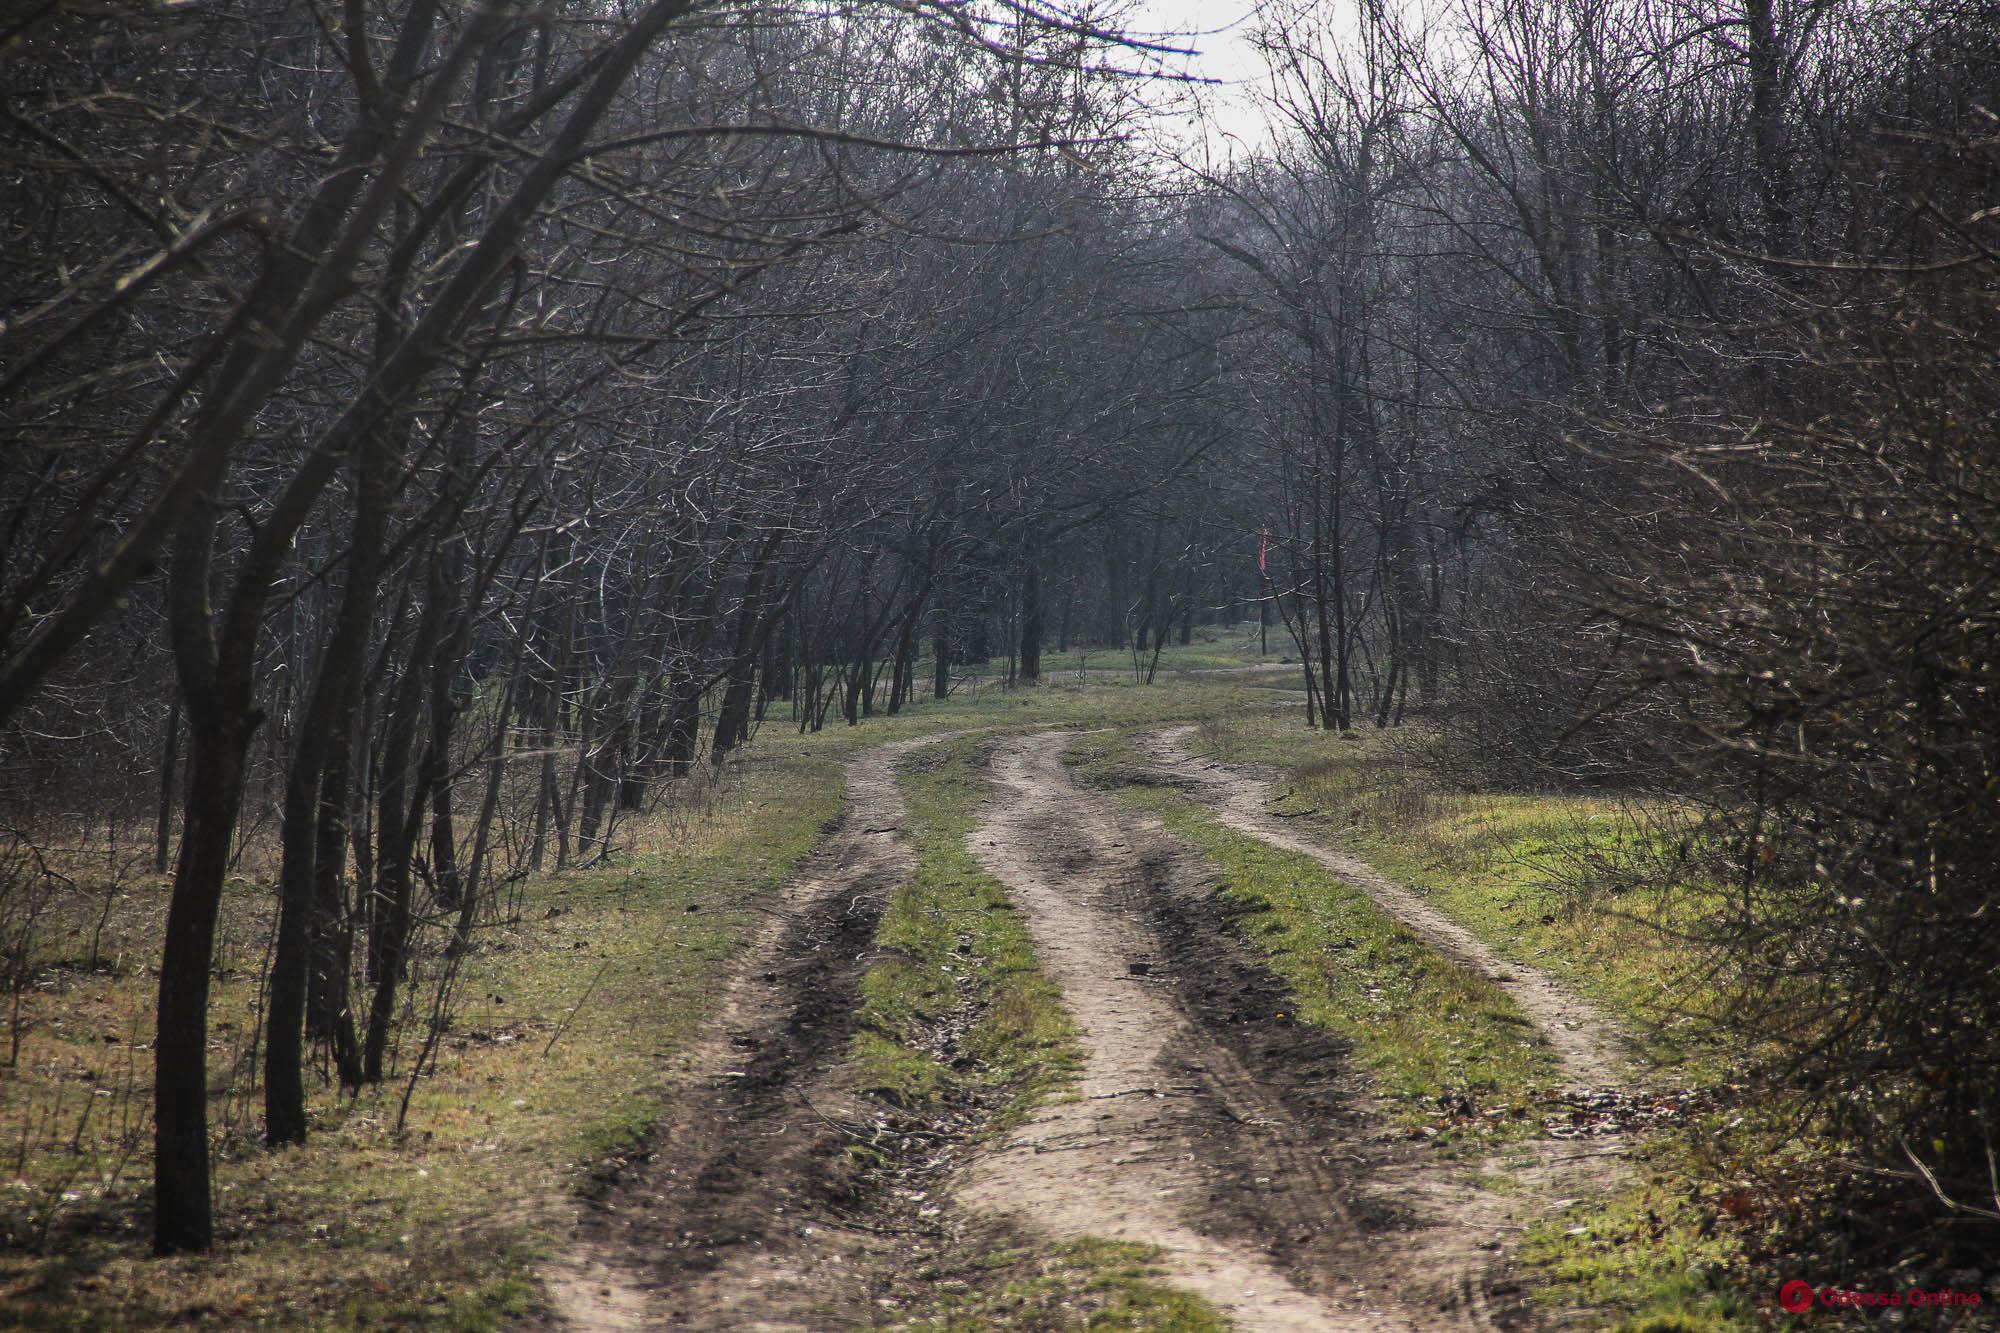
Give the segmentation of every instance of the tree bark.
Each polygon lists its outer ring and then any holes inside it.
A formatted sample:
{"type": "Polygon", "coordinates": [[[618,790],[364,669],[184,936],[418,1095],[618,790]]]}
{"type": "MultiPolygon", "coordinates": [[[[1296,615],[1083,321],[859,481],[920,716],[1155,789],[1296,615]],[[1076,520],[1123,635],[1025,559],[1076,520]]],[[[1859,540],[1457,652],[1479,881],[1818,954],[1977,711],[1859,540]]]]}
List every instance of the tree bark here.
{"type": "Polygon", "coordinates": [[[1020,646],[1019,678],[1037,683],[1041,676],[1043,626],[1042,585],[1039,554],[1032,549],[1025,555],[1021,587],[1021,604],[1019,642],[1020,646]]]}

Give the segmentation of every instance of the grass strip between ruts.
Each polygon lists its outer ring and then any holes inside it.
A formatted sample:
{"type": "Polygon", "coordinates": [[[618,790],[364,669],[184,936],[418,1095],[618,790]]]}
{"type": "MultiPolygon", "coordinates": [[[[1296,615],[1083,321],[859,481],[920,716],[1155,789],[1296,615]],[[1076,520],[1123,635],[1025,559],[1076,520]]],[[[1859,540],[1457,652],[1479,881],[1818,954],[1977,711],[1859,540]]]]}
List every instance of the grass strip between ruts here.
{"type": "MultiPolygon", "coordinates": [[[[993,788],[980,769],[980,739],[966,736],[915,751],[904,762],[901,778],[908,806],[905,830],[915,850],[916,870],[886,908],[875,937],[880,960],[862,979],[862,1029],[853,1044],[860,1086],[901,1105],[927,1107],[954,1096],[979,1091],[988,1105],[983,1132],[1001,1132],[1047,1097],[1064,1095],[1081,1065],[1078,1034],[1056,985],[1038,967],[1029,931],[1002,884],[982,870],[966,846],[993,788]]],[[[1091,1237],[1056,1243],[1017,1236],[996,1247],[947,1246],[889,1298],[901,1312],[895,1326],[933,1333],[966,1333],[987,1329],[1127,1329],[1166,1333],[1219,1333],[1228,1323],[1207,1301],[1160,1283],[1156,1248],[1091,1237]]]]}

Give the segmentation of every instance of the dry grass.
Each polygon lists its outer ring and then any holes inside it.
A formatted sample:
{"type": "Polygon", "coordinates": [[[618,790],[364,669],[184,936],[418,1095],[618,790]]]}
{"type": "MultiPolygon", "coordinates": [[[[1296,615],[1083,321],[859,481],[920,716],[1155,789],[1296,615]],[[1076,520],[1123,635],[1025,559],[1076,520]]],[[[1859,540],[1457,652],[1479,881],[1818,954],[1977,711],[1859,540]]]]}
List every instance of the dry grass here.
{"type": "MultiPolygon", "coordinates": [[[[458,1003],[433,1072],[414,1083],[405,1133],[395,1132],[413,1053],[401,1051],[391,1082],[349,1101],[324,1086],[313,1097],[314,1136],[305,1148],[271,1152],[258,1145],[257,1018],[272,906],[269,882],[233,878],[225,901],[211,1024],[219,1247],[213,1255],[158,1261],[146,1253],[153,976],[148,966],[164,910],[165,888],[151,880],[120,893],[96,971],[74,964],[80,929],[97,900],[87,891],[50,914],[23,1009],[21,1057],[0,1101],[0,1141],[7,1155],[0,1276],[0,1321],[47,1326],[158,1324],[196,1320],[369,1328],[387,1323],[479,1327],[530,1299],[524,1268],[562,1229],[592,1170],[631,1144],[653,1115],[674,1054],[701,1024],[710,987],[751,919],[754,899],[786,875],[840,804],[839,766],[830,756],[801,753],[744,768],[727,784],[628,827],[630,853],[611,866],[522,884],[515,919],[483,929],[461,973],[458,1003]]],[[[410,1007],[428,1012],[442,968],[428,959],[407,988],[410,1007]]]]}
{"type": "Polygon", "coordinates": [[[464,965],[436,1068],[410,1086],[408,1071],[443,972],[440,958],[423,956],[405,993],[404,1044],[389,1085],[347,1100],[325,1085],[312,1092],[310,1144],[274,1153],[261,1147],[258,1028],[273,913],[271,821],[257,812],[225,895],[214,979],[210,1053],[219,1246],[212,1255],[156,1260],[147,1252],[154,971],[168,891],[139,836],[69,835],[24,963],[18,1063],[0,1079],[0,1325],[149,1326],[186,1322],[324,1327],[484,1327],[534,1301],[533,1260],[561,1243],[580,1193],[645,1130],[763,895],[789,872],[840,808],[842,759],[859,746],[942,729],[1018,729],[1179,719],[1244,706],[1252,696],[1232,685],[1099,683],[978,693],[802,738],[776,713],[720,783],[684,783],[669,802],[619,824],[613,857],[597,868],[526,878],[502,890],[507,921],[484,924],[464,965]],[[396,1130],[406,1086],[411,1096],[405,1133],[396,1130]]]}

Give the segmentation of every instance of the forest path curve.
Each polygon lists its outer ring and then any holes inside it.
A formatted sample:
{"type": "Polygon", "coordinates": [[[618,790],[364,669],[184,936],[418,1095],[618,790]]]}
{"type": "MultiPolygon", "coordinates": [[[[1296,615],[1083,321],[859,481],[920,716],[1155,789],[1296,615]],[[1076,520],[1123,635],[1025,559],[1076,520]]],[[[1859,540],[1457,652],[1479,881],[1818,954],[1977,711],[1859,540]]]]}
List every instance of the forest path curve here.
{"type": "Polygon", "coordinates": [[[1224,764],[1195,753],[1189,742],[1196,728],[1180,725],[1141,737],[1141,748],[1159,768],[1198,783],[1199,797],[1227,826],[1285,850],[1308,856],[1366,895],[1431,946],[1497,984],[1543,1032],[1560,1060],[1566,1082],[1578,1089],[1631,1087],[1638,1077],[1626,1037],[1598,1008],[1556,979],[1534,967],[1504,959],[1470,931],[1424,901],[1416,892],[1380,873],[1363,858],[1328,847],[1288,826],[1288,821],[1270,811],[1272,783],[1254,768],[1224,764]]]}

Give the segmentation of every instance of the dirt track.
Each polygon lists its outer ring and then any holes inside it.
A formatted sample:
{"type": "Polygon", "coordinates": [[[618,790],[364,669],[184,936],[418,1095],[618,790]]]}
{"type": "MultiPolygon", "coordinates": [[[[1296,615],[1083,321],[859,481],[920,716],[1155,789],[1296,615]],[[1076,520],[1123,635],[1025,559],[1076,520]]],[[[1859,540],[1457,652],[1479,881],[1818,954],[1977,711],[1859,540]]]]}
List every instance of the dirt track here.
{"type": "Polygon", "coordinates": [[[967,1208],[1008,1214],[1059,1237],[1098,1235],[1163,1246],[1174,1278],[1227,1311],[1247,1329],[1408,1329],[1408,1321],[1373,1311],[1338,1312],[1292,1282],[1254,1239],[1200,1231],[1201,1215],[1227,1182],[1224,1154],[1210,1151],[1226,1123],[1240,1126],[1269,1182],[1285,1182],[1269,1199],[1292,1240],[1351,1226],[1329,1189],[1316,1153],[1228,1048],[1205,1039],[1180,1013],[1171,990],[1172,970],[1144,915],[1142,860],[1122,810],[1074,788],[1059,761],[1066,735],[1050,734],[1004,743],[994,757],[994,776],[1006,791],[1000,810],[973,838],[974,851],[988,872],[1004,882],[1027,917],[1042,966],[1059,985],[1084,1037],[1087,1059],[1077,1099],[1043,1108],[969,1172],[956,1197],[967,1208]]]}
{"type": "Polygon", "coordinates": [[[1165,769],[1199,783],[1204,797],[1224,824],[1272,844],[1313,858],[1362,891],[1436,949],[1494,980],[1543,1031],[1562,1061],[1567,1081],[1582,1088],[1629,1086],[1635,1073],[1612,1024],[1593,1006],[1545,973],[1502,959],[1467,930],[1428,905],[1412,891],[1382,875],[1361,858],[1329,848],[1299,833],[1287,820],[1270,812],[1270,785],[1254,770],[1213,763],[1191,751],[1192,727],[1176,727],[1146,737],[1149,754],[1165,769]]]}
{"type": "Polygon", "coordinates": [[[1525,1327],[1537,1322],[1507,1276],[1506,1253],[1522,1225],[1542,1214],[1553,1191],[1580,1192],[1601,1146],[1521,1144],[1477,1162],[1453,1162],[1391,1130],[1369,1101],[1336,1038],[1288,1020],[1289,992],[1233,930],[1206,867],[1166,835],[1156,819],[1075,784],[1059,761],[1068,736],[1048,734],[998,743],[992,767],[1003,794],[972,848],[1027,913],[1040,957],[1084,1030],[1088,1061],[1078,1099],[1043,1109],[964,1175],[957,1201],[1059,1237],[1096,1233],[1154,1242],[1167,1250],[1169,1278],[1220,1305],[1244,1328],[1366,1330],[1525,1327]],[[1496,1173],[1511,1179],[1504,1195],[1481,1186],[1496,1173]]]}
{"type": "MultiPolygon", "coordinates": [[[[1210,1299],[1245,1329],[1350,1331],[1528,1328],[1541,1322],[1507,1276],[1511,1240],[1559,1194],[1583,1194],[1613,1148],[1595,1143],[1519,1143],[1478,1160],[1453,1160],[1393,1129],[1369,1099],[1338,1038],[1290,1020],[1290,993],[1235,930],[1209,870],[1147,814],[1073,782],[1060,760],[1069,732],[1000,739],[984,748],[998,791],[970,849],[1009,890],[1081,1031],[1087,1061],[1075,1097],[1042,1108],[997,1144],[976,1152],[960,1126],[900,1127],[846,1085],[843,1060],[878,915],[911,866],[894,766],[917,741],[878,748],[852,762],[844,817],[755,939],[647,1161],[633,1165],[585,1213],[569,1260],[547,1275],[561,1325],[580,1328],[833,1329],[872,1325],[887,1312],[877,1298],[950,1247],[1009,1232],[1063,1239],[1092,1235],[1152,1243],[1165,1251],[1164,1280],[1210,1299]],[[854,1187],[838,1150],[866,1136],[917,1161],[928,1203],[919,1213],[910,1188],[854,1187]]],[[[1563,1028],[1573,1078],[1617,1072],[1611,1038],[1596,1027],[1563,1028]]],[[[1201,788],[1241,828],[1262,787],[1210,769],[1201,788]]],[[[1535,1017],[1563,1024],[1579,1011],[1543,1008],[1535,1017]]],[[[1160,761],[1188,769],[1186,755],[1168,746],[1160,761]]]]}
{"type": "Polygon", "coordinates": [[[879,746],[858,756],[847,769],[848,794],[840,824],[772,903],[770,918],[743,952],[750,964],[733,979],[707,1038],[683,1057],[691,1076],[670,1100],[669,1118],[652,1137],[654,1151],[583,1212],[572,1253],[545,1275],[559,1325],[581,1329],[820,1329],[850,1325],[867,1300],[870,1274],[894,1263],[899,1240],[841,1210],[840,1148],[860,1136],[890,1133],[845,1085],[842,1064],[875,926],[887,898],[911,869],[910,851],[898,832],[905,808],[894,767],[920,740],[879,746]]]}

